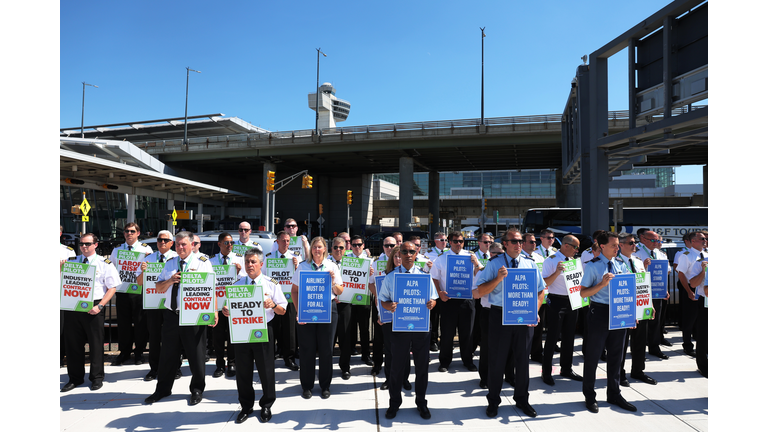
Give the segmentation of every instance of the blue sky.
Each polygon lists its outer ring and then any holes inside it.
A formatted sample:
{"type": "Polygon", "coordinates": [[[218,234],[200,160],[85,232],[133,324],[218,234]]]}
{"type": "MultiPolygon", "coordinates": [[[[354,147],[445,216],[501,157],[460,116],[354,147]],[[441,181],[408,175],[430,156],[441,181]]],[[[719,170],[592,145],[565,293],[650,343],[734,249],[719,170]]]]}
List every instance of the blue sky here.
{"type": "MultiPolygon", "coordinates": [[[[353,105],[348,120],[340,125],[358,125],[480,117],[481,27],[485,27],[485,117],[561,113],[581,55],[591,53],[670,2],[658,0],[592,1],[556,1],[542,2],[506,1],[376,2],[264,2],[248,1],[212,3],[199,1],[133,2],[74,1],[60,3],[60,127],[80,127],[83,81],[100,86],[85,88],[85,125],[96,125],[184,116],[186,66],[203,72],[190,75],[189,115],[224,113],[270,130],[313,129],[314,114],[307,105],[307,95],[315,89],[318,46],[329,56],[320,63],[320,82],[333,82],[338,96],[353,105]]],[[[626,109],[626,55],[618,54],[609,61],[609,109],[626,109]]]]}

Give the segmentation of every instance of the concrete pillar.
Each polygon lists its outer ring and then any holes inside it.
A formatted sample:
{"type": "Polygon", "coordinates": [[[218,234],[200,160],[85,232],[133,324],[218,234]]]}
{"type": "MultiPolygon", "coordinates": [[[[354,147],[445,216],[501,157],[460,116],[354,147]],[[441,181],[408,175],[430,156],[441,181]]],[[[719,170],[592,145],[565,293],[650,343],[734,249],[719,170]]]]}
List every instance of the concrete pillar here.
{"type": "Polygon", "coordinates": [[[270,193],[266,191],[267,175],[268,171],[276,171],[276,166],[272,163],[264,163],[263,170],[261,194],[262,198],[261,216],[262,224],[268,232],[273,232],[274,227],[274,223],[271,216],[271,206],[270,193]]]}
{"type": "Polygon", "coordinates": [[[607,58],[599,58],[595,56],[590,56],[590,66],[579,66],[578,71],[579,123],[588,123],[588,127],[580,132],[580,139],[582,151],[582,215],[582,232],[588,235],[598,229],[609,229],[608,210],[609,205],[608,188],[609,181],[607,156],[603,150],[597,147],[598,139],[608,132],[608,121],[607,114],[608,110],[607,67],[607,58]]]}
{"type": "Polygon", "coordinates": [[[411,214],[413,206],[413,187],[414,183],[413,174],[413,158],[409,157],[401,157],[399,161],[399,228],[402,232],[412,230],[408,225],[411,221],[411,214]]]}
{"type": "Polygon", "coordinates": [[[202,218],[203,210],[203,203],[201,202],[199,203],[198,204],[197,213],[197,217],[199,217],[198,223],[197,226],[197,232],[202,232],[203,230],[203,222],[202,218]]]}
{"type": "Polygon", "coordinates": [[[136,194],[126,194],[127,206],[126,204],[127,212],[127,216],[126,223],[135,222],[136,198],[136,194]]]}
{"type": "Polygon", "coordinates": [[[429,211],[432,215],[432,222],[429,226],[430,234],[430,239],[432,239],[435,232],[440,231],[440,197],[439,172],[435,171],[430,171],[428,175],[429,202],[428,205],[429,211]]]}
{"type": "MultiPolygon", "coordinates": [[[[362,174],[361,185],[361,216],[359,224],[364,225],[371,225],[373,216],[373,188],[372,186],[373,174],[362,174]]],[[[364,233],[362,229],[357,234],[363,235],[364,233]]]]}

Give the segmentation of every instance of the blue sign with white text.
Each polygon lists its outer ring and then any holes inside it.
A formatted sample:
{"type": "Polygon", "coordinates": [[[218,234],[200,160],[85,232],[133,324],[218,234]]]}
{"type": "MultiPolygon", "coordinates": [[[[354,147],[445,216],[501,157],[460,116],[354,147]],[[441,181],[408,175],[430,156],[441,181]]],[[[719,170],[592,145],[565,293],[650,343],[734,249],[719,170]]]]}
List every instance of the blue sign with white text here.
{"type": "Polygon", "coordinates": [[[635,274],[617,274],[611,280],[608,286],[602,289],[609,289],[609,330],[613,330],[636,327],[636,278],[635,274]]]}
{"type": "Polygon", "coordinates": [[[430,298],[431,284],[431,277],[427,274],[422,274],[396,273],[394,277],[394,290],[393,301],[397,302],[397,306],[393,315],[393,324],[392,331],[415,332],[429,332],[430,312],[426,305],[430,298]]]}
{"type": "Polygon", "coordinates": [[[526,325],[538,323],[538,293],[537,289],[538,271],[533,269],[507,268],[508,273],[503,282],[503,304],[502,325],[526,325]]]}
{"type": "Polygon", "coordinates": [[[391,323],[393,318],[393,313],[390,311],[382,307],[380,301],[379,302],[381,288],[383,281],[387,275],[381,275],[374,278],[375,280],[377,303],[376,305],[378,309],[379,313],[379,318],[382,323],[391,323]]]}
{"type": "Polygon", "coordinates": [[[669,263],[667,260],[652,260],[647,270],[651,275],[651,281],[652,299],[661,299],[666,298],[667,295],[669,263]]]}
{"type": "Polygon", "coordinates": [[[474,267],[471,261],[471,256],[467,255],[446,255],[446,284],[445,291],[449,298],[468,299],[472,299],[472,287],[474,267]]]}
{"type": "Polygon", "coordinates": [[[303,323],[331,323],[332,279],[329,272],[319,271],[299,271],[299,294],[297,310],[298,322],[303,323]]]}

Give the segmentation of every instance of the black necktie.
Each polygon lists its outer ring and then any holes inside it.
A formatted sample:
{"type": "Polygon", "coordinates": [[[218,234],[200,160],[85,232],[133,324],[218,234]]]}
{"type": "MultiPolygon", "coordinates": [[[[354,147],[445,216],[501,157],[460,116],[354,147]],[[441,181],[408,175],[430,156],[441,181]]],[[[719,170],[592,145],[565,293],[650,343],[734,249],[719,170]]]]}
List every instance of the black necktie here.
{"type": "Polygon", "coordinates": [[[614,274],[615,274],[614,268],[611,261],[608,261],[608,272],[614,274]]]}
{"type": "Polygon", "coordinates": [[[225,256],[222,256],[222,261],[223,265],[227,265],[227,258],[229,257],[225,256]]]}
{"type": "Polygon", "coordinates": [[[281,258],[283,258],[284,260],[285,256],[284,254],[283,254],[281,254],[281,258]]]}
{"type": "Polygon", "coordinates": [[[705,258],[704,257],[703,252],[701,252],[700,255],[701,260],[704,261],[705,258]]]}
{"type": "Polygon", "coordinates": [[[129,252],[130,251],[132,250],[132,246],[129,245],[128,248],[129,252]]]}
{"type": "MultiPolygon", "coordinates": [[[[179,283],[175,283],[173,286],[172,296],[171,303],[171,310],[176,310],[177,308],[178,295],[179,287],[179,283]]],[[[184,260],[180,260],[179,267],[179,272],[182,272],[185,264],[184,260]]]]}
{"type": "Polygon", "coordinates": [[[549,252],[548,249],[544,249],[545,253],[545,255],[543,256],[548,257],[549,252]]]}
{"type": "Polygon", "coordinates": [[[630,256],[629,261],[629,262],[631,269],[632,273],[636,273],[636,269],[634,265],[633,261],[630,256]]]}
{"type": "Polygon", "coordinates": [[[516,258],[512,260],[512,268],[518,268],[517,258],[516,258]]]}
{"type": "Polygon", "coordinates": [[[483,259],[487,259],[487,253],[483,253],[483,259]]]}
{"type": "Polygon", "coordinates": [[[157,262],[163,263],[164,261],[164,255],[162,254],[159,255],[159,261],[157,262]]]}

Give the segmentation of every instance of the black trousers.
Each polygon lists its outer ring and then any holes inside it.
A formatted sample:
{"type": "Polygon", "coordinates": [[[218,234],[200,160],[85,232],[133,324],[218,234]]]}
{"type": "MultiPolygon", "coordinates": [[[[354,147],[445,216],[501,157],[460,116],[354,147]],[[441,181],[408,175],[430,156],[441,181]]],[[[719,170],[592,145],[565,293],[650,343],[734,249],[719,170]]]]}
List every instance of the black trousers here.
{"type": "Polygon", "coordinates": [[[439,339],[438,334],[440,327],[440,314],[442,301],[438,299],[434,307],[430,311],[430,344],[438,344],[439,339]]]}
{"type": "Polygon", "coordinates": [[[60,359],[63,363],[63,360],[65,356],[65,344],[66,344],[64,336],[64,311],[60,311],[60,359]]]}
{"type": "Polygon", "coordinates": [[[482,332],[481,328],[482,326],[481,321],[481,317],[479,312],[482,307],[480,299],[475,299],[475,313],[473,325],[472,336],[472,346],[474,352],[481,344],[481,340],[482,332]]]}
{"type": "Polygon", "coordinates": [[[277,344],[276,348],[286,362],[289,360],[295,362],[296,356],[297,339],[296,318],[296,309],[294,303],[289,302],[284,315],[276,315],[271,322],[276,336],[275,339],[277,344]]]}
{"type": "Polygon", "coordinates": [[[706,297],[700,296],[697,301],[698,307],[696,347],[696,361],[698,369],[704,374],[708,376],[708,308],[704,307],[706,297]]]}
{"type": "Polygon", "coordinates": [[[350,368],[350,361],[352,348],[351,343],[351,331],[352,305],[347,303],[337,303],[336,305],[338,313],[338,321],[336,331],[336,338],[338,338],[338,343],[340,352],[339,359],[339,367],[342,372],[349,372],[350,368]]]}
{"type": "Polygon", "coordinates": [[[475,310],[475,304],[474,299],[450,299],[447,301],[437,300],[441,305],[441,313],[440,334],[441,332],[439,359],[440,366],[447,367],[451,364],[453,355],[453,338],[458,327],[460,353],[462,361],[466,367],[473,364],[473,356],[472,331],[474,322],[475,310]]]}
{"type": "Polygon", "coordinates": [[[626,376],[625,369],[625,364],[627,349],[629,348],[632,360],[631,369],[631,374],[642,374],[645,369],[645,349],[647,342],[648,324],[648,320],[640,320],[635,329],[628,329],[626,332],[626,337],[623,352],[620,375],[623,380],[626,376]]]}
{"type": "MultiPolygon", "coordinates": [[[[383,343],[383,349],[385,356],[384,371],[385,369],[385,380],[389,381],[391,375],[392,359],[392,351],[391,347],[392,339],[392,323],[386,323],[382,325],[383,343]]],[[[407,365],[403,371],[402,382],[408,381],[410,370],[410,358],[407,365]]]]}
{"type": "Polygon", "coordinates": [[[655,319],[648,322],[648,351],[655,353],[660,352],[660,344],[663,332],[666,308],[667,301],[662,299],[654,299],[652,300],[655,310],[655,319]]]}
{"type": "Polygon", "coordinates": [[[300,379],[302,390],[312,390],[314,386],[315,374],[315,353],[319,361],[319,371],[318,380],[322,390],[329,389],[332,377],[333,342],[338,320],[338,313],[336,303],[331,301],[332,311],[332,322],[328,324],[297,324],[300,355],[300,379]]]}
{"type": "Polygon", "coordinates": [[[402,383],[407,378],[410,368],[410,355],[412,351],[415,370],[415,400],[416,406],[426,406],[428,402],[425,398],[428,382],[430,332],[398,332],[390,331],[392,359],[389,380],[389,393],[390,397],[389,406],[396,409],[402,405],[402,383]]]}
{"type": "Polygon", "coordinates": [[[488,361],[489,353],[488,355],[489,345],[488,341],[489,339],[489,330],[488,326],[489,312],[490,308],[481,307],[476,310],[476,314],[480,316],[480,331],[481,329],[479,361],[478,371],[481,382],[487,383],[488,379],[488,361]]]}
{"type": "Polygon", "coordinates": [[[533,329],[533,333],[530,354],[531,359],[536,359],[541,360],[543,357],[543,331],[546,326],[548,329],[547,314],[547,307],[540,307],[538,312],[539,322],[533,329]]]}
{"type": "Polygon", "coordinates": [[[379,315],[377,307],[372,307],[373,344],[372,351],[373,370],[381,370],[383,364],[384,364],[385,344],[382,326],[378,324],[379,315]]]}
{"type": "Polygon", "coordinates": [[[696,323],[699,309],[697,300],[692,300],[688,297],[687,293],[680,282],[678,281],[679,302],[681,310],[681,323],[680,327],[682,332],[683,348],[687,350],[693,349],[692,337],[697,328],[696,323]]]}
{"type": "MultiPolygon", "coordinates": [[[[104,310],[94,316],[84,312],[63,311],[63,328],[67,359],[67,371],[70,383],[80,384],[84,382],[85,372],[85,344],[88,343],[90,350],[89,354],[90,364],[89,379],[91,383],[102,383],[105,375],[104,370],[103,348],[104,334],[104,310]]],[[[94,304],[98,304],[99,300],[94,300],[94,304]]]]}
{"type": "Polygon", "coordinates": [[[359,332],[359,340],[361,348],[361,358],[366,359],[370,358],[370,335],[369,337],[371,314],[371,305],[351,305],[351,317],[349,327],[350,342],[353,349],[358,337],[358,330],[359,332]]]}
{"type": "Polygon", "coordinates": [[[179,367],[179,361],[182,347],[187,356],[192,377],[189,388],[190,392],[198,391],[202,392],[205,388],[205,360],[207,340],[206,332],[207,326],[179,326],[179,316],[176,312],[169,310],[163,310],[162,343],[156,388],[156,392],[160,394],[170,394],[174,383],[176,372],[179,367]]]}
{"type": "Polygon", "coordinates": [[[548,331],[542,357],[542,376],[551,375],[554,352],[558,338],[561,338],[560,360],[560,365],[561,373],[572,371],[572,366],[574,347],[574,339],[578,316],[578,309],[573,311],[568,296],[564,295],[557,295],[549,293],[547,300],[547,304],[540,309],[548,309],[547,314],[547,325],[548,331]]]}
{"type": "MultiPolygon", "coordinates": [[[[219,318],[218,324],[213,329],[213,346],[216,357],[216,364],[217,368],[223,368],[227,365],[235,362],[236,355],[234,347],[230,341],[229,332],[229,319],[220,311],[218,312],[219,318]]],[[[270,338],[269,344],[272,344],[273,338],[270,338]]],[[[273,352],[273,362],[274,360],[274,350],[273,352]]]]}
{"type": "Polygon", "coordinates": [[[488,332],[494,337],[488,348],[488,392],[487,399],[489,405],[498,407],[501,401],[500,395],[505,371],[508,367],[510,354],[514,359],[515,373],[515,387],[513,399],[519,403],[528,403],[529,376],[528,359],[534,329],[525,325],[502,325],[502,311],[500,307],[492,306],[488,312],[488,332]]]}
{"type": "Polygon", "coordinates": [[[152,309],[146,311],[146,319],[148,332],[149,348],[148,358],[150,367],[150,372],[157,374],[159,369],[163,323],[164,319],[164,314],[162,309],[152,309]]]}
{"type": "Polygon", "coordinates": [[[129,356],[132,351],[136,359],[140,358],[146,349],[148,336],[147,333],[147,325],[143,308],[143,299],[141,294],[116,293],[117,320],[118,328],[118,347],[121,356],[129,356]]]}
{"type": "Polygon", "coordinates": [[[253,408],[255,401],[255,391],[253,385],[254,362],[257,369],[263,393],[259,401],[260,407],[271,408],[276,399],[275,382],[275,363],[273,341],[274,331],[272,326],[268,324],[269,342],[257,343],[242,343],[234,344],[235,360],[237,365],[236,374],[236,382],[239,402],[242,410],[248,411],[253,408]]]}
{"type": "Polygon", "coordinates": [[[582,389],[587,403],[596,402],[595,384],[597,367],[603,349],[607,349],[607,396],[609,400],[619,396],[620,392],[619,386],[621,363],[626,335],[626,329],[616,330],[609,330],[609,310],[608,305],[591,302],[587,313],[588,337],[583,352],[585,360],[582,389]]]}

